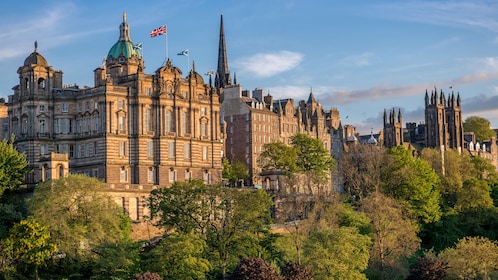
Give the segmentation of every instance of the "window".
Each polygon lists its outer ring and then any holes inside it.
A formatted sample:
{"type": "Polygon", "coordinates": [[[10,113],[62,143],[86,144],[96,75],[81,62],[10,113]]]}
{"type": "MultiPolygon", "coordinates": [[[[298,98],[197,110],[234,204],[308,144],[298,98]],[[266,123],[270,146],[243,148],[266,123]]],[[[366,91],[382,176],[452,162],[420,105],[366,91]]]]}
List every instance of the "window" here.
{"type": "Polygon", "coordinates": [[[151,96],[151,88],[147,87],[146,88],[146,94],[147,96],[151,96]]]}
{"type": "Polygon", "coordinates": [[[168,132],[172,132],[173,130],[172,119],[173,121],[172,115],[172,111],[168,110],[166,113],[165,127],[167,133],[168,132]]]}
{"type": "Polygon", "coordinates": [[[61,122],[61,132],[65,134],[67,134],[69,131],[69,119],[62,119],[60,120],[61,122]]]}
{"type": "Polygon", "coordinates": [[[99,122],[98,122],[99,120],[97,115],[94,119],[94,130],[97,132],[99,129],[99,122]]]}
{"type": "Polygon", "coordinates": [[[77,145],[77,158],[81,158],[82,152],[82,145],[77,145]]]}
{"type": "Polygon", "coordinates": [[[92,176],[94,177],[98,177],[98,169],[93,169],[92,172],[92,176]]]}
{"type": "Polygon", "coordinates": [[[62,112],[68,112],[68,109],[69,107],[67,103],[63,103],[62,106],[62,112]]]}
{"type": "Polygon", "coordinates": [[[147,156],[149,157],[153,157],[153,142],[151,141],[147,141],[147,156]]]}
{"type": "Polygon", "coordinates": [[[41,130],[39,130],[41,134],[45,134],[45,121],[46,120],[42,119],[39,121],[40,129],[41,130]]]}
{"type": "Polygon", "coordinates": [[[86,103],[86,110],[89,111],[90,109],[90,103],[88,100],[86,103]]]}
{"type": "Polygon", "coordinates": [[[120,116],[118,122],[119,129],[120,131],[124,131],[125,130],[124,128],[125,118],[124,116],[120,116]]]}
{"type": "Polygon", "coordinates": [[[70,145],[69,148],[69,157],[72,158],[74,157],[74,145],[70,145]]]}
{"type": "Polygon", "coordinates": [[[188,134],[187,133],[187,112],[182,112],[181,122],[182,128],[182,135],[188,134]]]}
{"type": "Polygon", "coordinates": [[[190,159],[190,145],[189,143],[185,143],[184,146],[184,158],[186,159],[190,159]]]}
{"type": "Polygon", "coordinates": [[[151,127],[151,113],[150,109],[147,109],[145,112],[145,119],[146,127],[146,131],[150,131],[152,130],[151,127]]]}
{"type": "Polygon", "coordinates": [[[120,142],[119,149],[119,155],[122,156],[126,156],[126,143],[127,142],[124,141],[120,142]]]}
{"type": "Polygon", "coordinates": [[[86,120],[86,132],[90,132],[91,130],[91,120],[92,119],[88,118],[86,120]]]}
{"type": "Polygon", "coordinates": [[[248,112],[246,115],[246,121],[249,121],[250,119],[250,115],[248,112]]]}
{"type": "Polygon", "coordinates": [[[168,145],[168,158],[173,159],[175,158],[175,143],[173,142],[169,142],[168,145]]]}
{"type": "Polygon", "coordinates": [[[207,161],[208,159],[208,147],[204,146],[202,148],[202,160],[207,161]]]}
{"type": "Polygon", "coordinates": [[[45,106],[44,105],[40,105],[39,110],[41,112],[45,112],[45,106]]]}
{"type": "Polygon", "coordinates": [[[118,103],[118,109],[124,109],[124,101],[123,100],[119,100],[118,103]]]}
{"type": "Polygon", "coordinates": [[[98,155],[98,149],[97,142],[94,142],[93,147],[93,155],[96,156],[98,155]]]}
{"type": "Polygon", "coordinates": [[[82,111],[82,104],[80,103],[77,104],[77,109],[80,114],[82,111]]]}
{"type": "Polygon", "coordinates": [[[44,155],[47,154],[47,145],[43,144],[41,145],[40,146],[40,154],[44,155]]]}
{"type": "Polygon", "coordinates": [[[176,180],[176,173],[174,169],[170,168],[169,173],[169,181],[170,183],[174,183],[176,180]]]}
{"type": "Polygon", "coordinates": [[[187,180],[187,181],[191,179],[192,179],[192,174],[190,170],[188,169],[186,169],[185,174],[185,180],[187,180]]]}
{"type": "Polygon", "coordinates": [[[89,149],[90,151],[89,143],[86,143],[85,146],[85,157],[89,157],[89,149]]]}
{"type": "Polygon", "coordinates": [[[201,136],[207,136],[207,123],[205,122],[201,122],[201,136]]]}
{"type": "Polygon", "coordinates": [[[125,166],[122,166],[120,169],[120,182],[127,182],[128,180],[127,175],[127,171],[125,166]]]}
{"type": "Polygon", "coordinates": [[[82,133],[82,120],[77,120],[77,131],[78,133],[82,133]]]}
{"type": "Polygon", "coordinates": [[[206,116],[206,108],[205,107],[201,107],[201,116],[206,116]]]}
{"type": "Polygon", "coordinates": [[[149,167],[148,169],[148,173],[147,178],[149,183],[154,183],[154,167],[149,167]]]}

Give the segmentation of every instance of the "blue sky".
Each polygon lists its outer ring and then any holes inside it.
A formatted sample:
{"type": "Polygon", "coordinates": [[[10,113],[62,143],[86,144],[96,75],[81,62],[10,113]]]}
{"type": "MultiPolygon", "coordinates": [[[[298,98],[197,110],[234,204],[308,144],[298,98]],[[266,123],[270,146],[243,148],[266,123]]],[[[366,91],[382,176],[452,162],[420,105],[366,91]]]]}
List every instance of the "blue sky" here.
{"type": "Polygon", "coordinates": [[[216,68],[220,13],[224,18],[229,68],[244,89],[262,88],[276,98],[307,99],[310,89],[326,109],[333,107],[339,108],[343,124],[353,124],[362,135],[382,129],[382,116],[384,109],[401,108],[404,122],[423,122],[424,90],[441,89],[447,93],[452,90],[461,94],[464,117],[475,115],[490,119],[494,128],[498,128],[498,1],[343,1],[321,0],[301,1],[261,0],[245,1],[213,0],[95,1],[85,0],[77,1],[43,0],[38,1],[1,1],[0,10],[0,97],[6,97],[12,94],[11,88],[18,83],[17,69],[34,49],[34,41],[38,40],[38,50],[53,68],[64,72],[64,83],[93,86],[93,70],[100,65],[109,50],[119,37],[119,27],[125,10],[133,43],[143,43],[143,55],[147,73],[153,73],[164,61],[167,49],[171,61],[186,73],[188,62],[195,61],[197,71],[202,74],[216,68]],[[168,36],[149,38],[149,31],[164,24],[168,25],[168,36]],[[188,58],[176,54],[185,49],[191,50],[188,58]]]}

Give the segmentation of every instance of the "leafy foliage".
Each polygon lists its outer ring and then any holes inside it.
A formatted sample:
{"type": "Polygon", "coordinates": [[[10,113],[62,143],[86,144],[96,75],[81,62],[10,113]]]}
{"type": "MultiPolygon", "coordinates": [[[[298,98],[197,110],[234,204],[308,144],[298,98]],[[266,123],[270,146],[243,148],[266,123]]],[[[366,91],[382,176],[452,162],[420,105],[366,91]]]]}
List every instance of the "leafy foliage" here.
{"type": "Polygon", "coordinates": [[[292,262],[288,262],[282,269],[281,273],[284,279],[287,280],[311,280],[313,279],[313,275],[312,271],[296,263],[292,262]]]}
{"type": "Polygon", "coordinates": [[[393,199],[378,193],[373,193],[362,201],[360,211],[364,212],[371,220],[371,230],[374,242],[370,255],[369,271],[378,271],[383,274],[391,273],[387,275],[383,275],[384,279],[394,279],[396,275],[402,274],[402,271],[395,271],[394,268],[403,266],[399,265],[414,253],[420,246],[420,241],[417,235],[418,230],[416,224],[404,214],[402,206],[393,199]]]}
{"type": "Polygon", "coordinates": [[[19,266],[29,268],[35,268],[37,274],[38,266],[44,265],[57,250],[56,245],[50,242],[50,234],[49,229],[33,219],[29,219],[27,220],[22,220],[11,229],[8,238],[2,242],[2,248],[1,252],[4,257],[8,256],[7,261],[10,257],[10,262],[19,266]]]}
{"type": "Polygon", "coordinates": [[[401,146],[397,146],[389,150],[389,154],[392,158],[391,164],[381,178],[385,182],[384,192],[397,200],[406,207],[408,211],[420,219],[422,222],[427,223],[439,220],[441,216],[441,211],[439,203],[440,198],[440,194],[437,187],[439,183],[439,179],[437,175],[427,162],[418,158],[414,158],[408,150],[401,146]]]}
{"type": "Polygon", "coordinates": [[[25,175],[29,170],[28,163],[24,154],[20,154],[15,148],[13,144],[14,138],[12,138],[9,143],[6,139],[0,141],[0,197],[5,190],[18,188],[24,181],[25,175]]]}
{"type": "Polygon", "coordinates": [[[84,175],[70,175],[59,179],[47,181],[38,185],[34,192],[33,198],[28,203],[28,208],[33,217],[49,227],[52,239],[63,253],[70,257],[86,259],[92,255],[92,249],[103,245],[117,243],[129,237],[130,220],[105,191],[106,187],[104,183],[84,175]]]}
{"type": "Polygon", "coordinates": [[[448,268],[447,273],[450,278],[459,279],[496,279],[498,276],[498,244],[495,242],[483,237],[465,237],[458,242],[454,248],[448,248],[439,254],[439,257],[448,263],[448,268]]]}
{"type": "Polygon", "coordinates": [[[446,278],[447,263],[439,259],[434,259],[426,257],[419,257],[410,267],[409,274],[406,280],[441,280],[446,278]]]}
{"type": "Polygon", "coordinates": [[[371,243],[371,239],[367,236],[358,233],[357,228],[345,227],[341,227],[335,230],[319,231],[312,231],[310,236],[306,241],[304,245],[304,263],[308,265],[312,268],[314,275],[317,279],[366,279],[365,274],[361,273],[368,267],[369,254],[371,243]]]}
{"type": "Polygon", "coordinates": [[[257,257],[252,258],[241,258],[239,265],[235,269],[231,275],[229,279],[232,280],[280,280],[282,279],[277,273],[274,268],[269,265],[264,259],[257,257]]]}
{"type": "Polygon", "coordinates": [[[296,163],[299,170],[303,172],[312,172],[320,178],[326,178],[329,174],[328,172],[332,171],[335,167],[335,163],[331,156],[329,151],[324,147],[320,139],[314,138],[302,133],[298,133],[291,138],[292,145],[297,151],[297,159],[296,163]]]}
{"type": "Polygon", "coordinates": [[[467,118],[466,118],[463,124],[464,131],[467,132],[474,132],[474,133],[476,137],[476,141],[481,142],[485,140],[490,140],[492,136],[493,137],[496,137],[496,133],[491,129],[491,123],[486,119],[481,117],[475,116],[471,116],[467,118]]]}
{"type": "Polygon", "coordinates": [[[258,159],[258,163],[260,167],[264,170],[279,170],[283,171],[286,175],[290,176],[294,172],[298,171],[297,163],[297,151],[295,147],[289,146],[281,142],[274,142],[270,143],[264,144],[263,149],[258,159]]]}
{"type": "Polygon", "coordinates": [[[237,182],[240,180],[244,180],[250,178],[250,176],[248,168],[245,164],[238,160],[234,160],[230,164],[226,158],[224,158],[222,162],[223,167],[222,176],[224,179],[228,179],[230,186],[236,186],[237,182]]]}
{"type": "Polygon", "coordinates": [[[184,233],[178,232],[164,235],[160,245],[154,248],[149,252],[145,254],[144,266],[145,270],[154,271],[161,275],[163,279],[176,279],[180,280],[185,279],[206,279],[206,275],[211,268],[210,262],[204,257],[207,246],[206,242],[200,235],[193,233],[184,233]]]}

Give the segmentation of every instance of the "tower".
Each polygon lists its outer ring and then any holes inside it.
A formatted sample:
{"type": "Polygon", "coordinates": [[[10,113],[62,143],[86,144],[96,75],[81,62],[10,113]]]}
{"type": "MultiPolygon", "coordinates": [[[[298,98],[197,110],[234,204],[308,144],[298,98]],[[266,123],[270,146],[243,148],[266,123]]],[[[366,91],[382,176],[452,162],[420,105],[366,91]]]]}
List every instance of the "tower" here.
{"type": "Polygon", "coordinates": [[[448,149],[454,148],[458,150],[460,153],[463,146],[463,124],[461,108],[461,104],[459,93],[456,98],[453,93],[449,95],[447,101],[442,90],[438,93],[436,89],[431,92],[431,96],[430,99],[428,93],[426,90],[425,105],[426,139],[425,147],[435,148],[448,149]]]}
{"type": "Polygon", "coordinates": [[[220,89],[224,88],[228,85],[231,85],[231,80],[229,71],[228,67],[227,56],[225,36],[224,32],[223,15],[220,15],[220,28],[219,41],[218,58],[218,62],[215,80],[215,87],[220,94],[220,89]]]}
{"type": "Polygon", "coordinates": [[[390,111],[389,117],[388,121],[386,109],[384,112],[384,147],[390,148],[395,146],[402,145],[403,141],[402,115],[399,108],[397,117],[394,108],[390,111]]]}

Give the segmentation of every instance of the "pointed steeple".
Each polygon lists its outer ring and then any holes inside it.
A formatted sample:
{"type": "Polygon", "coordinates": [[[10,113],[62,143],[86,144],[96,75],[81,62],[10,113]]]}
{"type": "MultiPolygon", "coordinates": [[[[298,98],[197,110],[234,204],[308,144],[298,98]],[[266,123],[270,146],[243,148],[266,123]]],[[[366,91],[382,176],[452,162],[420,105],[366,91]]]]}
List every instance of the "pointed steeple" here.
{"type": "Polygon", "coordinates": [[[227,56],[225,36],[224,32],[223,15],[220,15],[220,27],[219,42],[218,59],[217,74],[215,80],[215,87],[219,89],[219,88],[223,88],[227,86],[227,85],[231,85],[231,80],[229,71],[228,67],[227,56]]]}

